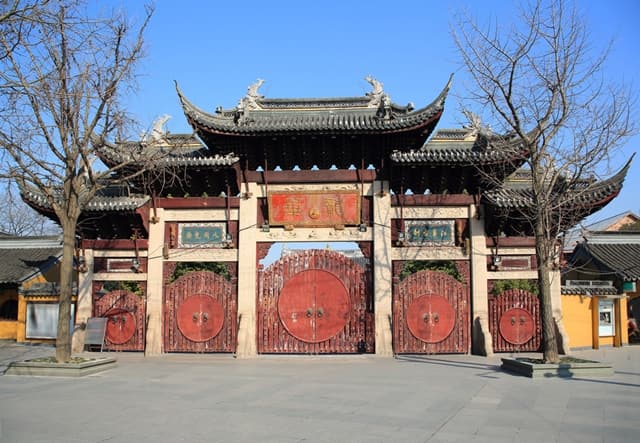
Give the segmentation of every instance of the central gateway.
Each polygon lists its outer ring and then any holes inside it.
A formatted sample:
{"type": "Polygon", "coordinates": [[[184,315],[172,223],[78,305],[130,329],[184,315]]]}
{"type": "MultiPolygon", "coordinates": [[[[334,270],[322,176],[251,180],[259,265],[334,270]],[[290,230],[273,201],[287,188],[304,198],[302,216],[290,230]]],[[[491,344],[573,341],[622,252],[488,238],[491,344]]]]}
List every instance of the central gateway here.
{"type": "Polygon", "coordinates": [[[374,352],[373,301],[371,295],[371,283],[367,269],[340,252],[329,250],[312,249],[300,251],[284,256],[259,274],[260,281],[258,298],[259,318],[259,353],[356,353],[374,352]]]}

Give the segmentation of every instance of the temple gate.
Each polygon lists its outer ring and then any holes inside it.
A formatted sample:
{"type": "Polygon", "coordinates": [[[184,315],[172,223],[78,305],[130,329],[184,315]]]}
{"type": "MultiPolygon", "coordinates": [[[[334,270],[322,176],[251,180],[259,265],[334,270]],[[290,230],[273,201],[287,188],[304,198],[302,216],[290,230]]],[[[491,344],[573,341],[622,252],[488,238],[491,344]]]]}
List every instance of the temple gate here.
{"type": "MultiPolygon", "coordinates": [[[[326,98],[266,98],[258,92],[263,80],[251,85],[236,106],[207,112],[190,102],[180,89],[176,91],[192,133],[176,135],[162,129],[166,119],[159,120],[150,134],[138,141],[103,142],[95,148],[101,161],[115,170],[141,170],[137,179],[112,181],[84,206],[78,225],[77,263],[79,288],[76,324],[93,315],[110,315],[109,349],[143,350],[151,356],[167,352],[225,352],[248,358],[261,353],[343,353],[374,352],[382,357],[398,353],[489,353],[539,347],[539,324],[534,299],[520,294],[510,303],[509,296],[489,300],[488,287],[490,280],[537,280],[535,239],[530,225],[522,213],[530,204],[530,172],[522,168],[531,152],[516,134],[493,134],[474,121],[462,128],[436,130],[451,86],[451,79],[429,104],[419,107],[394,103],[379,81],[369,76],[372,91],[361,96],[326,98]],[[333,253],[313,251],[282,259],[265,270],[258,269],[263,246],[275,242],[355,242],[370,262],[367,270],[333,253]],[[454,262],[461,272],[461,281],[433,270],[423,271],[400,282],[394,264],[413,260],[454,262]],[[200,270],[169,282],[167,269],[179,262],[232,264],[231,279],[200,270]],[[141,295],[127,295],[111,306],[122,294],[105,296],[92,289],[96,282],[120,281],[145,287],[141,295]],[[489,176],[502,185],[489,187],[483,177],[489,176]],[[155,170],[144,169],[152,158],[155,170]]],[[[562,231],[607,204],[620,190],[630,163],[609,179],[588,184],[590,193],[577,201],[566,188],[558,222],[562,231]]],[[[51,198],[31,189],[20,189],[27,204],[56,221],[51,198]]],[[[555,318],[562,319],[559,282],[553,289],[551,304],[555,318]]],[[[82,333],[74,335],[74,349],[82,350],[82,333]]],[[[560,282],[559,271],[552,271],[551,281],[560,282]]]]}

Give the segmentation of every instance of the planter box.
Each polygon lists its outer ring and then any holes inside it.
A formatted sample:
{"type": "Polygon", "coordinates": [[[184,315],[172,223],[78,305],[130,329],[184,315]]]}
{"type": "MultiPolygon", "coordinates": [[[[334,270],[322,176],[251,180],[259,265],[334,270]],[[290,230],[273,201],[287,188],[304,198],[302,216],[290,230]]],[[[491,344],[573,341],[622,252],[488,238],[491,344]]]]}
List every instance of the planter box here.
{"type": "Polygon", "coordinates": [[[46,376],[55,376],[78,377],[96,373],[110,369],[116,366],[116,359],[111,357],[102,357],[76,363],[60,363],[44,361],[30,361],[12,362],[4,374],[8,375],[46,376]]]}
{"type": "Polygon", "coordinates": [[[506,371],[523,375],[531,378],[554,377],[607,377],[613,375],[613,367],[609,364],[589,361],[569,362],[563,362],[556,364],[539,363],[531,361],[531,359],[503,358],[501,368],[506,371]]]}

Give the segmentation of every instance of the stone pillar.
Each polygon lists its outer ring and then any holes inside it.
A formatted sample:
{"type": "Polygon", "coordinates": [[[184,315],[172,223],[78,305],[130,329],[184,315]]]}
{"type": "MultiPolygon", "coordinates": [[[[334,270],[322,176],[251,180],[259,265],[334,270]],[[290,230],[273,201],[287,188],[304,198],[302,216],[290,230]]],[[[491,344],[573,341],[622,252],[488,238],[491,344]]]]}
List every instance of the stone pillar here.
{"type": "Polygon", "coordinates": [[[87,272],[78,272],[78,289],[76,305],[76,318],[74,330],[72,334],[72,353],[78,353],[84,350],[85,327],[88,318],[92,317],[92,287],[94,272],[94,250],[85,250],[84,255],[86,262],[87,272]]]}
{"type": "Polygon", "coordinates": [[[256,249],[257,217],[257,194],[259,189],[255,183],[249,183],[249,192],[241,197],[239,210],[238,259],[238,319],[239,325],[236,356],[240,358],[250,358],[257,356],[256,329],[256,297],[257,289],[256,285],[257,259],[256,249]]]}
{"type": "Polygon", "coordinates": [[[486,257],[489,253],[486,246],[484,224],[484,220],[478,218],[478,208],[474,204],[470,209],[469,221],[471,274],[471,305],[473,309],[472,316],[472,353],[475,354],[489,356],[493,354],[493,348],[492,337],[489,329],[488,306],[488,294],[487,281],[488,275],[486,261],[486,257]]]}
{"type": "Polygon", "coordinates": [[[162,323],[163,313],[163,290],[164,286],[163,275],[163,268],[164,258],[163,254],[165,225],[164,220],[164,211],[161,207],[156,209],[157,223],[149,223],[148,260],[147,283],[147,323],[145,355],[150,356],[162,355],[163,349],[162,323]]]}
{"type": "Polygon", "coordinates": [[[388,189],[388,181],[374,181],[373,186],[373,207],[374,211],[373,220],[373,244],[372,265],[374,272],[374,286],[375,336],[375,350],[377,356],[389,357],[393,355],[391,322],[392,314],[392,258],[391,251],[392,247],[391,236],[391,199],[388,189]]]}

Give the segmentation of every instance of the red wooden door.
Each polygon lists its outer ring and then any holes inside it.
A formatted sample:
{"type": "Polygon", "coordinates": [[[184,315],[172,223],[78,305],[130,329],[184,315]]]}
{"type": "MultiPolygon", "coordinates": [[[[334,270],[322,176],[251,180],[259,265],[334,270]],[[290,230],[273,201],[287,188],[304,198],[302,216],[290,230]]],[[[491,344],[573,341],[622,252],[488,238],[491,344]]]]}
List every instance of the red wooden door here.
{"type": "Polygon", "coordinates": [[[395,353],[468,353],[470,348],[469,290],[467,285],[442,272],[423,270],[408,276],[402,281],[395,279],[393,289],[393,344],[395,353]]]}
{"type": "Polygon", "coordinates": [[[164,302],[164,348],[166,352],[235,352],[237,332],[237,304],[235,280],[230,281],[219,275],[208,271],[195,271],[184,275],[165,287],[164,302]]]}
{"type": "Polygon", "coordinates": [[[534,352],[540,350],[541,340],[541,324],[539,308],[539,299],[535,294],[519,289],[512,289],[503,291],[500,295],[489,298],[489,325],[492,336],[494,352],[506,352],[523,351],[534,352]]]}
{"type": "Polygon", "coordinates": [[[327,250],[307,250],[285,256],[259,273],[258,292],[258,351],[262,353],[345,353],[374,352],[373,305],[371,295],[369,274],[367,270],[339,252],[327,250]]]}
{"type": "Polygon", "coordinates": [[[102,296],[94,295],[94,316],[107,318],[104,349],[118,351],[144,351],[145,337],[145,298],[125,290],[114,290],[102,296]]]}

